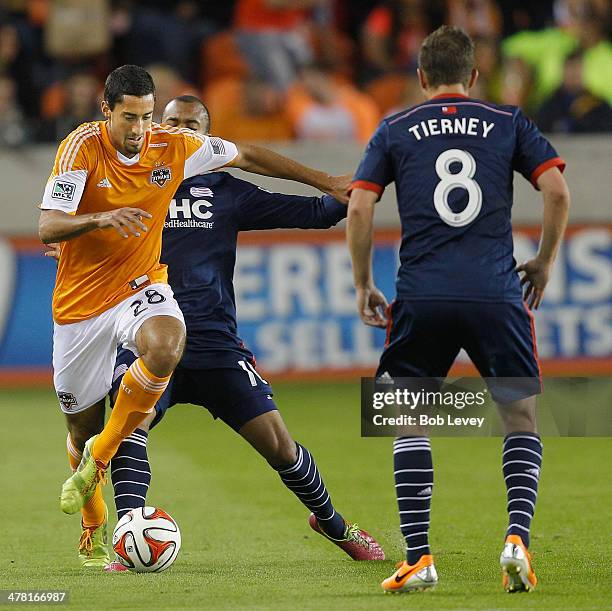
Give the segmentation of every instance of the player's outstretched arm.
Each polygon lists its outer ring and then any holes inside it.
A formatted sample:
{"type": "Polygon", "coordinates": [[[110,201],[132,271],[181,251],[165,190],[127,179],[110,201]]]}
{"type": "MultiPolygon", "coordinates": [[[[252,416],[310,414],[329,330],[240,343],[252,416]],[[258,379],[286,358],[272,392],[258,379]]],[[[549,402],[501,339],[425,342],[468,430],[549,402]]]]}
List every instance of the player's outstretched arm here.
{"type": "Polygon", "coordinates": [[[387,323],[383,313],[388,304],[383,294],[374,284],[372,276],[372,240],[374,207],[379,195],[366,189],[355,188],[351,193],[348,210],[347,225],[347,240],[351,256],[355,288],[356,287],[358,312],[362,322],[370,326],[385,327],[387,323]]]}
{"type": "Polygon", "coordinates": [[[127,207],[105,212],[80,215],[73,215],[59,210],[47,209],[42,210],[39,219],[39,236],[42,242],[46,244],[65,241],[75,238],[85,233],[98,229],[114,228],[123,238],[128,238],[130,233],[138,238],[141,231],[146,232],[148,227],[142,222],[142,218],[151,218],[151,214],[141,209],[127,207]]]}
{"type": "Polygon", "coordinates": [[[538,252],[535,258],[525,262],[517,267],[517,271],[524,274],[520,283],[525,286],[524,298],[530,308],[537,309],[542,301],[545,289],[549,279],[551,271],[567,225],[570,202],[570,194],[565,180],[558,168],[554,167],[541,174],[537,180],[537,186],[542,191],[544,207],[541,238],[538,252]]]}
{"type": "Polygon", "coordinates": [[[238,154],[227,166],[236,167],[249,172],[279,178],[291,180],[312,186],[344,203],[348,203],[348,189],[350,185],[350,176],[332,176],[324,172],[310,168],[290,159],[263,147],[245,144],[238,146],[238,154]]]}

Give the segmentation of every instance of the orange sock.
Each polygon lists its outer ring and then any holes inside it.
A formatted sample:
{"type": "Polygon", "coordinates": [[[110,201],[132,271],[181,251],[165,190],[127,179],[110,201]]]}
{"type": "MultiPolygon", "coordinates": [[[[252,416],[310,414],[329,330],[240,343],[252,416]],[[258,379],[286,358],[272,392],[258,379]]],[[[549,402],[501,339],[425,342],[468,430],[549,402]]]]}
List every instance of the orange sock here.
{"type": "Polygon", "coordinates": [[[133,432],[143,420],[146,414],[151,412],[159,398],[163,393],[171,376],[160,378],[150,373],[140,357],[130,367],[123,377],[117,398],[109,419],[93,446],[92,454],[97,461],[107,465],[116,452],[121,442],[133,432]]]}
{"type": "MultiPolygon", "coordinates": [[[[101,487],[97,486],[96,490],[93,495],[81,510],[83,523],[83,526],[90,527],[99,526],[104,521],[105,515],[105,507],[101,487]]],[[[79,464],[83,454],[75,447],[69,432],[67,438],[67,449],[70,466],[74,472],[79,464]]]]}

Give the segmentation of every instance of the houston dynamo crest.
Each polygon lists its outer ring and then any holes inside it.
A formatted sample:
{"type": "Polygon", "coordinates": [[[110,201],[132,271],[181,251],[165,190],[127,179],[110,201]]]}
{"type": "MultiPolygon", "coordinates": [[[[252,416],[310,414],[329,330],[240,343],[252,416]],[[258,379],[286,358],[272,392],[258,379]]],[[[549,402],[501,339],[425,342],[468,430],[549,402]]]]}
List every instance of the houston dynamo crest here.
{"type": "Polygon", "coordinates": [[[151,172],[151,176],[150,180],[152,184],[156,184],[158,187],[162,188],[171,178],[171,169],[168,167],[161,167],[155,169],[151,172]]]}

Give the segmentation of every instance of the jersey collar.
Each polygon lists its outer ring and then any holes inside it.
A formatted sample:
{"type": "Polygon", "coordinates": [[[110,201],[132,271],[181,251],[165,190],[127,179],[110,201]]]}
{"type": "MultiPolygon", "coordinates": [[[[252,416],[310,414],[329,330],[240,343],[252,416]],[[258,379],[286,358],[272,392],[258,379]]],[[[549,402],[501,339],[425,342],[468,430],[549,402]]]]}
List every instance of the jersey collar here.
{"type": "Polygon", "coordinates": [[[439,94],[429,99],[432,100],[444,98],[462,98],[467,99],[470,97],[464,94],[450,92],[448,93],[439,94]]]}

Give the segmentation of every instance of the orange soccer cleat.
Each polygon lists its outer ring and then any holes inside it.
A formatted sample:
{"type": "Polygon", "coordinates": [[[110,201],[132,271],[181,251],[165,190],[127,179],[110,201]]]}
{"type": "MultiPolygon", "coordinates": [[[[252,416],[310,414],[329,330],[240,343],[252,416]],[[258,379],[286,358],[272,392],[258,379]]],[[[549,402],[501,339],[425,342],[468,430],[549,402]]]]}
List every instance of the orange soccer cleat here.
{"type": "Polygon", "coordinates": [[[384,580],[381,584],[382,588],[387,592],[403,592],[423,590],[433,587],[438,583],[438,576],[433,561],[433,555],[423,555],[415,565],[410,565],[405,561],[400,562],[396,565],[397,569],[393,575],[384,580]]]}
{"type": "Polygon", "coordinates": [[[505,542],[504,548],[500,557],[500,563],[503,573],[503,578],[502,583],[505,590],[510,593],[522,591],[531,592],[536,586],[537,582],[537,578],[531,566],[531,556],[528,550],[525,546],[520,536],[516,535],[508,535],[505,542]]]}

